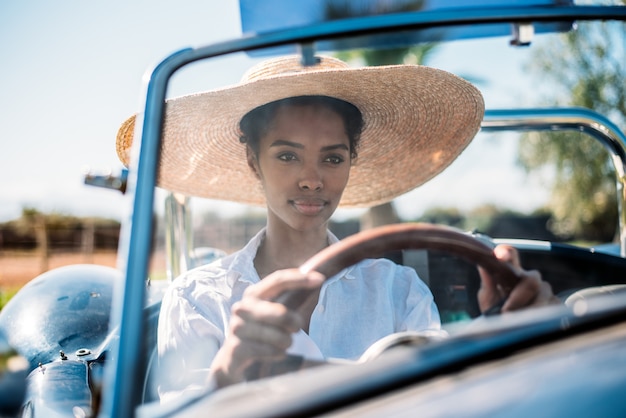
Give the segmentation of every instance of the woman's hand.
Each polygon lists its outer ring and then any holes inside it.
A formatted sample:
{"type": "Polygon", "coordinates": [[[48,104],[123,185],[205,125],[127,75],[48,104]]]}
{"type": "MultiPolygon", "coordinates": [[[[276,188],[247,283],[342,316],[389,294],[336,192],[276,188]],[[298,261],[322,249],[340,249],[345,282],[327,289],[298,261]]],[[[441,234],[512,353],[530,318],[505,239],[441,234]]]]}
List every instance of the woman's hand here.
{"type": "Polygon", "coordinates": [[[481,278],[481,287],[478,292],[478,303],[482,313],[503,302],[500,312],[508,312],[534,306],[542,306],[560,302],[553,293],[550,284],[542,280],[540,272],[536,270],[524,270],[521,266],[518,252],[514,247],[507,245],[498,245],[494,250],[494,254],[498,259],[511,265],[521,279],[514,288],[509,292],[496,285],[488,273],[479,267],[481,278]]]}
{"type": "Polygon", "coordinates": [[[292,334],[299,331],[303,326],[303,318],[298,312],[290,310],[280,303],[273,302],[274,299],[287,290],[300,289],[311,289],[320,287],[324,280],[324,276],[316,271],[304,274],[295,268],[273,272],[258,283],[247,288],[241,300],[233,305],[231,318],[223,346],[218,352],[212,364],[212,370],[218,386],[221,387],[244,380],[244,373],[247,367],[258,360],[277,360],[283,358],[292,342],[292,334]]]}

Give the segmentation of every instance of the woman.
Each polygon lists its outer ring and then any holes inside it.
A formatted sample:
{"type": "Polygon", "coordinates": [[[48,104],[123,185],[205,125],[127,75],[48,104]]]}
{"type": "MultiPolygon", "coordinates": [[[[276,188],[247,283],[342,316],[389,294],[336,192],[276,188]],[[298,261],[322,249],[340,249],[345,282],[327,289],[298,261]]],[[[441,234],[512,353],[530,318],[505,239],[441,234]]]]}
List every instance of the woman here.
{"type": "MultiPolygon", "coordinates": [[[[159,357],[165,368],[179,372],[169,375],[160,388],[162,401],[182,391],[214,385],[222,386],[245,380],[245,370],[256,360],[281,359],[287,351],[315,358],[358,358],[373,342],[391,333],[410,330],[440,334],[439,316],[430,291],[413,270],[384,259],[365,260],[327,280],[318,273],[302,274],[296,267],[338,239],[328,231],[328,221],[338,206],[372,205],[384,202],[418,186],[445,168],[462,151],[479,129],[484,109],[481,93],[468,83],[448,73],[426,67],[405,65],[351,70],[343,62],[324,56],[315,67],[302,67],[294,56],[263,62],[249,71],[239,86],[168,101],[160,177],[162,186],[187,194],[267,205],[267,226],[241,250],[207,266],[196,269],[176,279],[164,297],[159,324],[159,357]],[[272,301],[286,290],[301,288],[316,290],[319,296],[296,312],[272,301]],[[191,126],[200,126],[199,131],[189,132],[191,126]]],[[[504,311],[552,300],[551,291],[536,272],[522,272],[523,279],[510,295],[502,295],[484,273],[479,299],[482,309],[507,296],[504,311]]],[[[124,162],[130,146],[132,119],[119,132],[118,151],[124,162]]],[[[500,246],[495,255],[519,268],[515,250],[500,246]]]]}

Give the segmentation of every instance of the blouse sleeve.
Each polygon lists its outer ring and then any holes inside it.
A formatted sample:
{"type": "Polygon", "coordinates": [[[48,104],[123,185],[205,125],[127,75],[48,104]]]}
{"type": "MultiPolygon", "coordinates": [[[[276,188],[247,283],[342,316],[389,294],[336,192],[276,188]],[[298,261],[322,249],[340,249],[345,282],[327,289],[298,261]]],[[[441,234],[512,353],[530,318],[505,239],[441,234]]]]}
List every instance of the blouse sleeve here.
{"type": "Polygon", "coordinates": [[[210,366],[224,338],[224,331],[220,328],[221,318],[207,318],[207,313],[199,309],[197,301],[193,299],[187,289],[174,282],[165,294],[163,298],[158,324],[158,356],[159,362],[157,376],[158,393],[162,402],[184,395],[189,395],[211,389],[212,383],[210,379],[210,366]]]}

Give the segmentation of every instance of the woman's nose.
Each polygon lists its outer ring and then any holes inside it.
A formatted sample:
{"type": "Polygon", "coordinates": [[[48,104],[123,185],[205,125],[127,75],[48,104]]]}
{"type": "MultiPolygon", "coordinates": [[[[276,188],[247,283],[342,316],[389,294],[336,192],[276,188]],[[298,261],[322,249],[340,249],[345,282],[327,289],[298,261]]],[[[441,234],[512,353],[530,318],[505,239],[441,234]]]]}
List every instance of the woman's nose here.
{"type": "Polygon", "coordinates": [[[304,167],[301,173],[301,177],[298,185],[301,190],[311,190],[318,191],[323,188],[323,184],[321,175],[316,167],[304,167]]]}

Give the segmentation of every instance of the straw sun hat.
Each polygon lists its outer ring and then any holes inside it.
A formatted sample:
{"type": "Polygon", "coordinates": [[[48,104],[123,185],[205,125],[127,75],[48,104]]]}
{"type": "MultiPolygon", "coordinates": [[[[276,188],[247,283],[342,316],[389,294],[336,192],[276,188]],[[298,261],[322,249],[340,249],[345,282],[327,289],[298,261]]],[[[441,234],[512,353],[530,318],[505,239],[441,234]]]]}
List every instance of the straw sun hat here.
{"type": "MultiPolygon", "coordinates": [[[[363,113],[364,125],[356,162],[351,169],[350,178],[341,200],[341,207],[362,207],[384,203],[423,184],[447,167],[463,150],[479,130],[484,111],[483,97],[473,85],[450,73],[424,66],[408,65],[350,68],[343,61],[323,56],[319,64],[309,67],[301,67],[299,57],[284,57],[263,62],[250,69],[239,84],[221,89],[167,100],[158,182],[160,187],[187,195],[262,205],[265,201],[261,186],[247,165],[245,147],[240,142],[239,122],[246,113],[263,104],[289,97],[311,95],[331,96],[352,103],[363,113]]],[[[128,166],[135,121],[134,115],[121,126],[117,138],[117,153],[123,163],[128,166]]]]}

